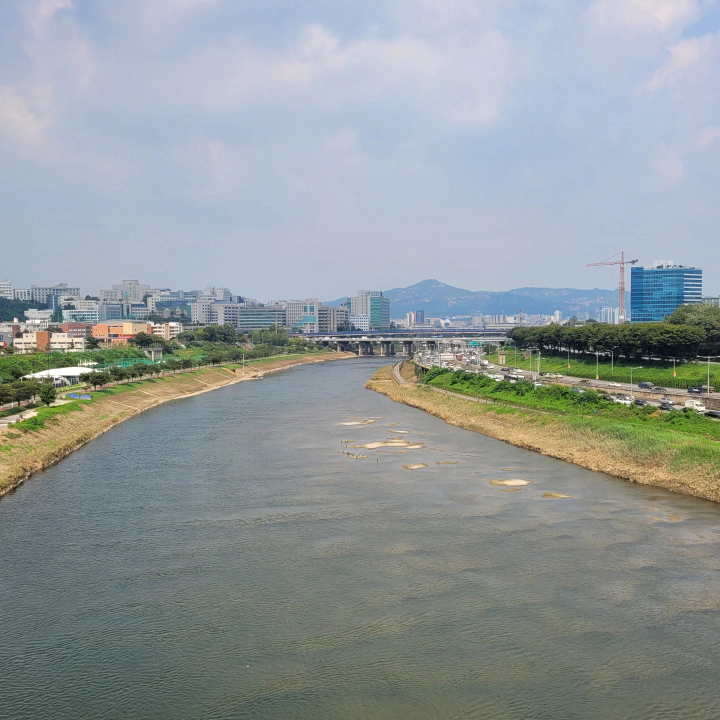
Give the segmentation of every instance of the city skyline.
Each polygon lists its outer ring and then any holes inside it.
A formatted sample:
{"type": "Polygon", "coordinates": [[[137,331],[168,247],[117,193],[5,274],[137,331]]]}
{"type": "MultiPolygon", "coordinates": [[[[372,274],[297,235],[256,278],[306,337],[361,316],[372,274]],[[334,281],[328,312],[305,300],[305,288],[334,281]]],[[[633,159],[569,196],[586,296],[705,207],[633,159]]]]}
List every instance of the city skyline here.
{"type": "MultiPolygon", "coordinates": [[[[0,223],[6,265],[19,286],[68,278],[95,292],[119,277],[134,277],[141,261],[147,282],[157,286],[170,276],[179,287],[201,287],[207,278],[229,287],[243,280],[248,296],[303,297],[309,284],[317,297],[338,298],[349,287],[401,288],[426,277],[440,277],[458,286],[493,291],[510,287],[615,287],[613,272],[584,266],[624,250],[646,263],[683,254],[685,264],[709,268],[720,262],[716,239],[719,227],[720,108],[714,86],[720,70],[720,5],[702,0],[596,0],[581,4],[510,5],[498,2],[408,0],[332,5],[318,1],[247,6],[222,0],[130,1],[25,0],[0,6],[3,41],[0,45],[0,161],[3,165],[0,223]]],[[[720,285],[710,276],[706,293],[717,296],[720,285]]]]}

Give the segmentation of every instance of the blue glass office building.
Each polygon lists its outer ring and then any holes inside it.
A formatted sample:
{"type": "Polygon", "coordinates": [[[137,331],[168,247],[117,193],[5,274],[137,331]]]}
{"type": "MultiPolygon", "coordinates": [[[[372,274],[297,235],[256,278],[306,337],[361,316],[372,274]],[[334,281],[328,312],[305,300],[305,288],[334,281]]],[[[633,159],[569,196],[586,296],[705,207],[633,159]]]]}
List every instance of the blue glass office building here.
{"type": "Polygon", "coordinates": [[[653,268],[631,267],[631,322],[660,322],[682,304],[702,302],[702,269],[675,265],[668,261],[654,263],[653,268]]]}

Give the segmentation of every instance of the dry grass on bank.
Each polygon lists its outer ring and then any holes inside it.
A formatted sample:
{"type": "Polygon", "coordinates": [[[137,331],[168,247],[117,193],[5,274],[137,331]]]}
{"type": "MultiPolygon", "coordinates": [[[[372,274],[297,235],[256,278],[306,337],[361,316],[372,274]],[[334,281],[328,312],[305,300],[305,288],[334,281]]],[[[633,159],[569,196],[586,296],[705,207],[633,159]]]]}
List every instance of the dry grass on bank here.
{"type": "Polygon", "coordinates": [[[441,394],[421,385],[397,385],[392,376],[392,367],[382,367],[365,386],[399,402],[424,410],[454,425],[590,469],[639,483],[661,487],[677,492],[720,502],[720,475],[718,471],[719,443],[701,438],[685,436],[666,430],[649,433],[626,427],[622,423],[602,424],[592,418],[562,417],[497,405],[480,404],[458,397],[441,394]]]}

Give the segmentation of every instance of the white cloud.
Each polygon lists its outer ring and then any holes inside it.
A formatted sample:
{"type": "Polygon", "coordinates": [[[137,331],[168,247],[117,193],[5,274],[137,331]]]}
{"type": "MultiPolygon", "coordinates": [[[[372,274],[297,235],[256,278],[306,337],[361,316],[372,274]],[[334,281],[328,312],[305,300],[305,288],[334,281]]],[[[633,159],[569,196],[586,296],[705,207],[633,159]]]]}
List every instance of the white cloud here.
{"type": "Polygon", "coordinates": [[[73,0],[24,0],[19,6],[21,12],[37,37],[42,37],[45,33],[48,26],[54,18],[57,13],[64,10],[73,10],[73,0]]]}
{"type": "Polygon", "coordinates": [[[699,8],[696,0],[595,0],[591,7],[591,14],[596,24],[603,29],[614,31],[627,31],[639,33],[651,33],[664,32],[676,26],[681,27],[698,18],[699,8]]]}
{"type": "Polygon", "coordinates": [[[709,126],[704,128],[698,136],[695,144],[699,147],[704,147],[716,140],[720,139],[720,127],[716,126],[709,126]]]}
{"type": "Polygon", "coordinates": [[[655,73],[647,85],[647,89],[651,94],[675,82],[690,68],[699,63],[703,57],[718,41],[718,35],[707,35],[699,38],[689,38],[681,41],[669,48],[670,56],[655,73]]]}
{"type": "Polygon", "coordinates": [[[41,122],[32,111],[24,98],[19,95],[12,86],[0,86],[0,129],[11,138],[27,146],[37,145],[43,139],[43,128],[41,122]]]}

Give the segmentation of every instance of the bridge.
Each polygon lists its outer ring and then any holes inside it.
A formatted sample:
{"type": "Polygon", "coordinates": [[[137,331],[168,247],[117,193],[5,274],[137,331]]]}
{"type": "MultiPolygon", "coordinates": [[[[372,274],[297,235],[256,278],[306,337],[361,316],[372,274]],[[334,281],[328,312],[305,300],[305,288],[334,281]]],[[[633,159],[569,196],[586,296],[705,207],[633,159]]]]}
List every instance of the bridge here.
{"type": "Polygon", "coordinates": [[[381,356],[393,356],[399,349],[404,355],[409,356],[421,350],[439,350],[456,351],[488,343],[499,345],[507,340],[505,331],[500,330],[462,329],[445,329],[429,328],[425,330],[414,330],[396,329],[385,331],[341,331],[333,333],[306,333],[303,337],[326,347],[335,347],[337,351],[352,351],[361,356],[375,355],[376,348],[381,356]]]}

